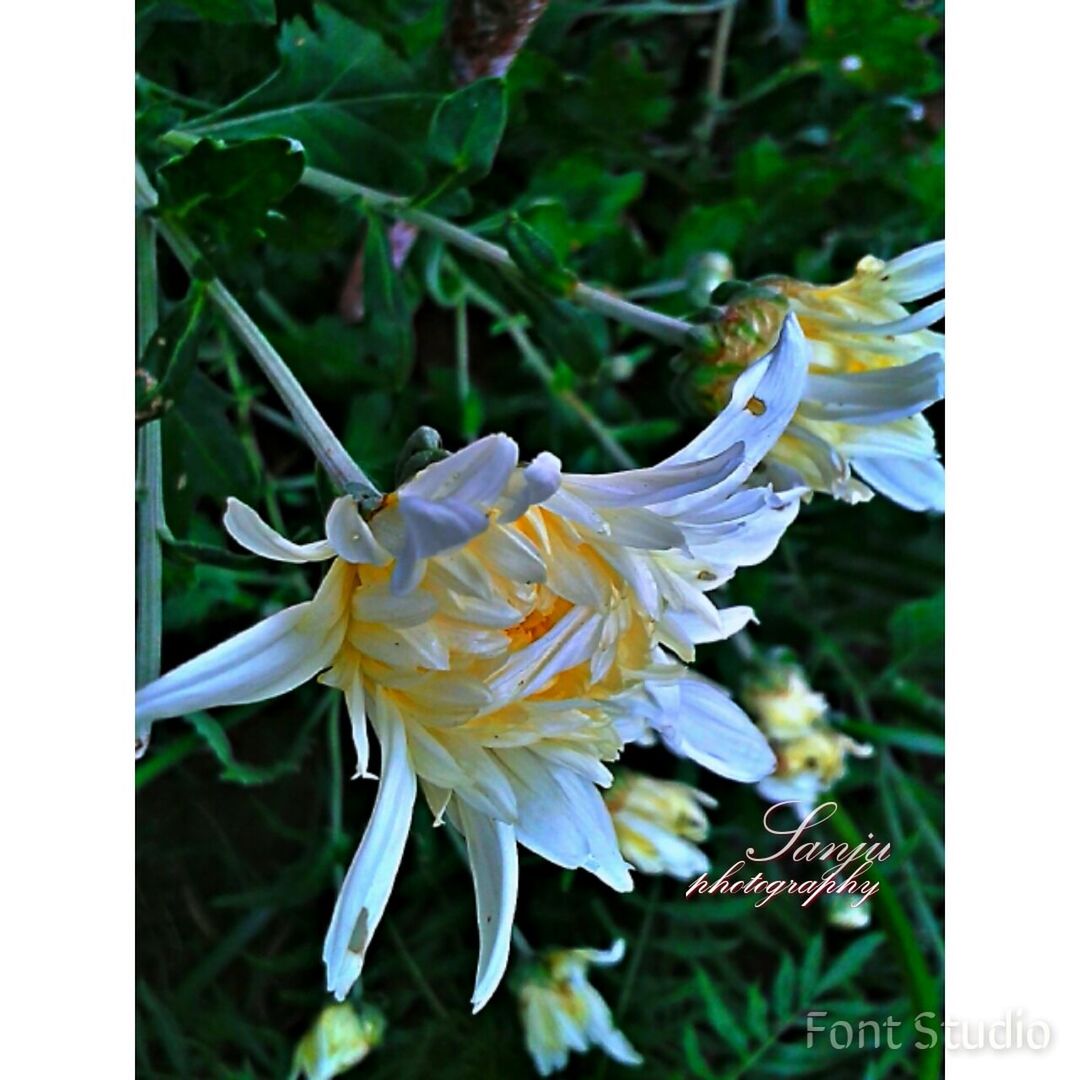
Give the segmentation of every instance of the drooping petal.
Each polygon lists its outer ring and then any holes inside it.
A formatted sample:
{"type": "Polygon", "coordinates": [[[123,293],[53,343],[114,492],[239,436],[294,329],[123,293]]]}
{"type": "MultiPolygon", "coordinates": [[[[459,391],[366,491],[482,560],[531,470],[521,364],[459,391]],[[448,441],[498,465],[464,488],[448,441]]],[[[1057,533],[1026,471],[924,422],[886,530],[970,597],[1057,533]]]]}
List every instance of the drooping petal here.
{"type": "Polygon", "coordinates": [[[787,426],[802,396],[810,352],[805,336],[794,315],[787,315],[773,351],[746,369],[734,384],[730,403],[702,432],[685,447],[662,464],[667,465],[699,460],[715,455],[737,443],[744,444],[744,466],[736,475],[740,482],[771,448],[787,426]]]}
{"type": "Polygon", "coordinates": [[[653,724],[672,752],[687,757],[720,776],[744,782],[755,782],[772,772],[777,761],[765,737],[724,690],[704,677],[688,672],[678,682],[679,706],[675,715],[664,713],[653,724]]]}
{"type": "Polygon", "coordinates": [[[904,303],[921,298],[943,290],[945,283],[945,245],[943,240],[926,244],[905,253],[887,263],[879,275],[882,282],[887,286],[889,297],[897,302],[904,303]]]}
{"type": "Polygon", "coordinates": [[[282,536],[260,517],[254,509],[237,499],[230,496],[227,501],[227,507],[223,520],[224,527],[238,544],[257,555],[278,561],[293,563],[301,563],[324,560],[333,557],[335,551],[327,541],[321,540],[306,544],[296,544],[282,536]]]}
{"type": "Polygon", "coordinates": [[[327,542],[337,554],[348,562],[356,564],[383,565],[389,560],[389,555],[376,540],[367,522],[361,517],[355,500],[350,496],[342,496],[333,503],[326,519],[327,542]]]}
{"type": "Polygon", "coordinates": [[[880,424],[912,416],[944,397],[944,360],[940,354],[930,354],[910,364],[849,374],[823,375],[811,374],[807,380],[805,399],[800,408],[800,414],[812,420],[837,421],[859,424],[880,424]]]}
{"type": "Polygon", "coordinates": [[[480,942],[480,951],[475,985],[472,999],[473,1013],[478,1012],[489,1000],[502,979],[508,962],[518,887],[518,861],[517,846],[513,825],[493,820],[458,800],[455,809],[465,835],[475,891],[480,942]]]}
{"type": "Polygon", "coordinates": [[[386,907],[403,855],[410,827],[417,788],[417,778],[409,764],[404,725],[396,710],[383,695],[377,695],[372,717],[382,748],[382,776],[371,817],[338,896],[323,951],[328,991],[342,1001],[360,974],[367,948],[386,907]]]}
{"type": "Polygon", "coordinates": [[[853,465],[866,482],[888,498],[909,510],[944,512],[945,506],[944,497],[945,469],[939,460],[927,458],[922,459],[896,456],[884,456],[874,457],[861,455],[853,460],[853,465]]]}
{"type": "Polygon", "coordinates": [[[644,507],[666,502],[711,488],[731,476],[743,460],[743,447],[737,442],[706,458],[665,463],[654,467],[597,475],[566,474],[563,484],[564,490],[581,498],[593,508],[612,507],[644,507]]]}
{"type": "Polygon", "coordinates": [[[329,666],[341,644],[345,631],[345,602],[343,592],[348,568],[335,562],[313,600],[283,610],[178,667],[140,689],[136,695],[136,717],[145,722],[208,708],[256,702],[278,696],[304,683],[329,666]]]}

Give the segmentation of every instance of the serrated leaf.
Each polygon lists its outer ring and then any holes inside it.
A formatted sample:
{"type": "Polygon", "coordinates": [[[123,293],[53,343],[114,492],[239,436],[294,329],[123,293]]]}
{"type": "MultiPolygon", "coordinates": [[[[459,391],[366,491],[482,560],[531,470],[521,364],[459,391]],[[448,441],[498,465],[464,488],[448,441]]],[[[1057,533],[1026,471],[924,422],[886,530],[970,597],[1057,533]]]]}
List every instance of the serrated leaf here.
{"type": "Polygon", "coordinates": [[[202,239],[211,255],[217,247],[239,247],[265,236],[269,214],[298,184],[304,168],[304,153],[299,143],[292,139],[273,137],[255,139],[229,146],[204,138],[184,155],[165,164],[157,173],[161,197],[158,209],[163,215],[176,219],[202,239]]]}
{"type": "Polygon", "coordinates": [[[758,1043],[763,1043],[768,1039],[769,1033],[769,1005],[756,983],[748,987],[746,1010],[746,1029],[758,1043]]]}
{"type": "Polygon", "coordinates": [[[682,1045],[687,1065],[693,1075],[704,1080],[710,1080],[714,1075],[707,1062],[702,1052],[698,1035],[692,1025],[686,1024],[683,1029],[682,1045]]]}
{"type": "Polygon", "coordinates": [[[440,102],[432,118],[428,139],[428,152],[434,160],[448,167],[467,183],[479,179],[490,171],[505,128],[507,111],[505,85],[502,79],[485,77],[449,95],[440,102]]]}
{"type": "Polygon", "coordinates": [[[715,1033],[729,1045],[741,1058],[748,1051],[749,1041],[732,1012],[723,1001],[719,992],[701,967],[695,968],[695,978],[698,989],[704,1003],[706,1018],[715,1033]]]}
{"type": "Polygon", "coordinates": [[[882,934],[874,933],[861,938],[848,947],[827,970],[817,985],[817,994],[822,995],[840,985],[857,974],[881,944],[884,939],[882,934]]]}
{"type": "Polygon", "coordinates": [[[403,194],[419,192],[425,180],[424,145],[435,101],[434,95],[415,92],[414,70],[370,26],[363,26],[325,4],[315,4],[316,30],[299,17],[282,25],[277,45],[281,63],[274,75],[213,114],[187,122],[184,131],[234,138],[273,134],[297,139],[304,147],[311,164],[350,179],[403,194]]]}
{"type": "Polygon", "coordinates": [[[785,952],[781,960],[772,988],[772,1001],[775,1014],[779,1017],[785,1017],[795,1008],[796,976],[796,970],[794,962],[789,954],[785,952]]]}

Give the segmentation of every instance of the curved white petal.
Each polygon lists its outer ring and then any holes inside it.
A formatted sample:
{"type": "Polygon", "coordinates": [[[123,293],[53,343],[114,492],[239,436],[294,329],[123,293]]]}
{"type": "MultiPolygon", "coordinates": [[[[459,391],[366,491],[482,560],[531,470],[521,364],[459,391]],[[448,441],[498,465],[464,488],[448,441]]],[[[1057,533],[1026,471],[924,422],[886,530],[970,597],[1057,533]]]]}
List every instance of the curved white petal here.
{"type": "Polygon", "coordinates": [[[425,468],[398,490],[401,496],[414,496],[434,501],[453,499],[485,509],[492,505],[502,493],[517,462],[518,450],[515,441],[505,434],[494,434],[482,438],[445,458],[425,468]]]}
{"type": "Polygon", "coordinates": [[[350,496],[342,496],[333,503],[326,519],[327,542],[336,554],[350,563],[382,565],[388,561],[389,555],[376,540],[367,522],[361,517],[354,499],[350,496]]]}
{"type": "Polygon", "coordinates": [[[736,475],[741,481],[773,445],[788,425],[802,396],[810,353],[808,344],[795,316],[789,314],[785,320],[776,344],[771,352],[748,368],[734,384],[730,403],[702,432],[685,447],[662,464],[667,465],[699,460],[715,455],[741,441],[744,446],[744,467],[736,475]]]}
{"type": "Polygon", "coordinates": [[[383,695],[377,695],[372,717],[382,748],[382,776],[371,817],[338,896],[323,951],[327,974],[327,989],[342,1001],[360,974],[367,948],[386,907],[400,864],[409,832],[417,789],[417,779],[408,761],[405,730],[400,716],[383,695]]]}
{"type": "Polygon", "coordinates": [[[453,499],[433,501],[425,497],[402,494],[398,507],[404,527],[405,546],[398,558],[391,577],[391,590],[398,595],[404,595],[416,587],[422,577],[425,559],[463,545],[484,531],[489,523],[484,512],[467,503],[453,499]]]}
{"type": "Polygon", "coordinates": [[[743,446],[735,442],[705,458],[665,463],[652,467],[598,475],[568,474],[563,479],[564,489],[582,499],[594,508],[646,507],[667,502],[711,488],[729,478],[743,462],[743,446]]]}
{"type": "Polygon", "coordinates": [[[887,263],[880,273],[880,279],[887,286],[890,298],[902,303],[918,299],[942,290],[945,284],[945,242],[941,240],[923,245],[899,256],[887,263]]]}
{"type": "Polygon", "coordinates": [[[561,482],[561,461],[557,456],[545,451],[538,455],[536,459],[521,469],[515,470],[510,477],[502,499],[499,504],[499,521],[504,524],[510,524],[525,513],[530,506],[543,503],[559,489],[561,482]]]}
{"type": "Polygon", "coordinates": [[[812,420],[837,421],[859,424],[880,424],[912,416],[944,397],[944,358],[939,354],[929,354],[912,363],[889,368],[846,374],[809,376],[799,414],[812,420]]]}
{"type": "Polygon", "coordinates": [[[238,544],[257,555],[279,561],[294,563],[324,560],[333,557],[334,551],[328,542],[323,540],[301,545],[288,540],[266,523],[254,509],[237,499],[229,496],[223,523],[228,532],[238,544]]]}
{"type": "Polygon", "coordinates": [[[724,690],[704,677],[688,672],[678,681],[679,707],[675,715],[665,713],[652,723],[671,751],[695,761],[716,774],[738,781],[755,782],[772,773],[777,761],[765,737],[724,690]]]}
{"type": "Polygon", "coordinates": [[[490,999],[502,978],[508,963],[514,914],[516,908],[518,885],[518,864],[517,845],[513,826],[481,814],[459,800],[456,805],[456,816],[460,820],[466,840],[476,896],[480,949],[476,979],[472,1000],[473,1012],[478,1012],[490,999]]]}
{"type": "Polygon", "coordinates": [[[307,681],[330,665],[342,642],[345,632],[344,605],[340,595],[343,576],[334,564],[315,598],[277,613],[176,668],[140,689],[136,695],[136,719],[146,722],[208,708],[256,702],[283,694],[307,681]]]}
{"type": "Polygon", "coordinates": [[[854,467],[866,482],[888,498],[909,510],[943,512],[945,508],[945,471],[942,463],[934,459],[893,456],[865,457],[861,455],[853,460],[854,467]]]}

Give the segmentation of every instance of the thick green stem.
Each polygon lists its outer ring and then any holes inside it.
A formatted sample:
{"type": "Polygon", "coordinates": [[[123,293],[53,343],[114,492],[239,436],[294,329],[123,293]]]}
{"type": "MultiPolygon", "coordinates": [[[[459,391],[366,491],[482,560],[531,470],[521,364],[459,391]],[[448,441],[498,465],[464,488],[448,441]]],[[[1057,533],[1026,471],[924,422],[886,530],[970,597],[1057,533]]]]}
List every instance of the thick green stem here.
{"type": "MultiPolygon", "coordinates": [[[[161,663],[162,609],[162,557],[160,532],[164,525],[162,482],[160,421],[154,420],[142,426],[137,433],[136,519],[137,541],[136,584],[137,621],[136,630],[136,686],[142,686],[159,676],[161,663]]],[[[141,217],[136,223],[137,344],[140,356],[158,327],[158,299],[155,228],[152,221],[141,217]]],[[[136,721],[136,756],[141,756],[148,743],[150,724],[136,721]]]]}
{"type": "MultiPolygon", "coordinates": [[[[407,198],[383,192],[310,166],[304,170],[300,181],[307,186],[342,199],[359,198],[369,207],[389,213],[441,239],[472,256],[497,266],[510,276],[521,275],[506,249],[446,220],[417,207],[407,198]]],[[[646,333],[666,343],[683,347],[703,339],[703,330],[687,322],[648,309],[589,285],[577,283],[568,298],[583,307],[646,333]]],[[[178,148],[187,148],[198,142],[199,135],[174,130],[163,137],[164,142],[178,148]]]]}
{"type": "MultiPolygon", "coordinates": [[[[332,480],[340,489],[357,497],[377,497],[380,493],[346,451],[280,355],[220,279],[214,278],[207,285],[207,292],[233,331],[252,355],[285,404],[304,439],[326,469],[332,480]]],[[[202,258],[198,248],[182,229],[173,222],[161,218],[158,224],[160,234],[189,273],[195,273],[202,258]]],[[[137,166],[137,192],[152,205],[157,199],[144,172],[137,166]]]]}

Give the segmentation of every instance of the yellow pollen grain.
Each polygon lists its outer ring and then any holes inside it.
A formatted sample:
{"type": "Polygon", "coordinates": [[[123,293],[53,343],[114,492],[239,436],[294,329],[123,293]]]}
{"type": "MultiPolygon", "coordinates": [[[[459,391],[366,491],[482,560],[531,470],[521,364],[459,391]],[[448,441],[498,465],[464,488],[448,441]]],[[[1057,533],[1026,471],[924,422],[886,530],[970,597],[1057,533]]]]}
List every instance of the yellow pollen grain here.
{"type": "Polygon", "coordinates": [[[560,597],[546,608],[537,607],[516,625],[503,631],[510,641],[512,649],[518,649],[533,642],[548,632],[551,628],[571,607],[570,602],[560,597]]]}
{"type": "Polygon", "coordinates": [[[750,398],[745,408],[754,416],[762,416],[766,411],[766,405],[764,401],[755,396],[750,398]]]}

